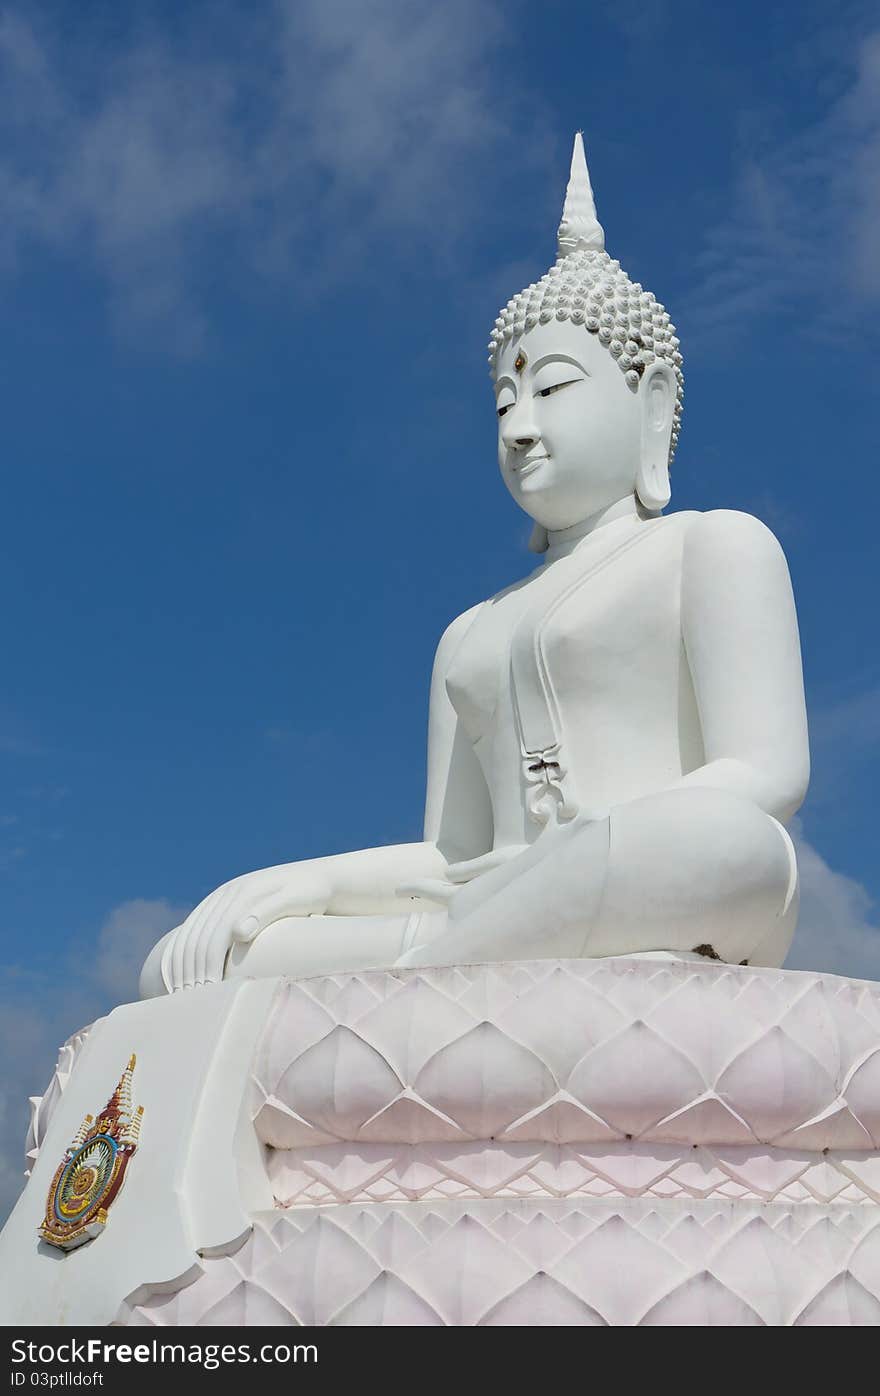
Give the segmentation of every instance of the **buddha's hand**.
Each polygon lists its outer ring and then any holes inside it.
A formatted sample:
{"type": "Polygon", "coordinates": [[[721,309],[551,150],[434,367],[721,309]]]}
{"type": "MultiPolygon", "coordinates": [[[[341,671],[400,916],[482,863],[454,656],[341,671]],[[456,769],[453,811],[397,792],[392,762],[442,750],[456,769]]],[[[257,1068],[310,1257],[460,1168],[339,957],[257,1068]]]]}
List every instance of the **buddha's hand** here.
{"type": "Polygon", "coordinates": [[[443,878],[424,878],[404,884],[396,890],[401,894],[448,906],[461,887],[491,871],[513,861],[527,850],[528,845],[509,845],[470,860],[449,864],[443,878]]]}
{"type": "Polygon", "coordinates": [[[161,974],[167,993],[217,982],[223,978],[227,956],[234,943],[251,943],[266,927],[284,917],[320,914],[326,911],[333,893],[329,869],[317,860],[271,868],[243,875],[223,885],[203,900],[167,938],[161,957],[161,974]]]}

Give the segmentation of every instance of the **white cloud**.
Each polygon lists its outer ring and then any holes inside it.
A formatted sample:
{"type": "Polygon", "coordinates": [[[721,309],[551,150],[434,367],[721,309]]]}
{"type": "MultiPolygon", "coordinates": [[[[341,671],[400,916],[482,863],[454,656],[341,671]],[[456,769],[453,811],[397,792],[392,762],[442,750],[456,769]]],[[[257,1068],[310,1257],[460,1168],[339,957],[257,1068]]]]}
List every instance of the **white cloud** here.
{"type": "Polygon", "coordinates": [[[50,1080],[60,1045],[73,1033],[119,1004],[137,999],[137,975],[149,949],[168,930],[179,924],[189,910],[162,899],[133,899],[112,909],[93,943],[72,946],[68,963],[37,970],[5,965],[0,973],[0,1220],[4,1218],[24,1183],[24,1142],[29,1117],[28,1096],[41,1094],[50,1080]]]}
{"type": "Polygon", "coordinates": [[[759,144],[750,128],[750,150],[740,161],[723,219],[707,232],[703,254],[697,262],[695,291],[680,307],[680,322],[688,328],[689,338],[717,333],[737,334],[758,316],[797,314],[801,324],[834,335],[862,313],[873,322],[880,285],[880,268],[876,252],[876,231],[880,217],[880,33],[863,36],[850,53],[843,90],[829,102],[822,116],[793,137],[776,142],[771,136],[759,144]]]}
{"type": "Polygon", "coordinates": [[[0,1076],[0,1218],[5,1218],[6,1212],[24,1184],[24,1143],[29,1116],[28,1095],[40,1094],[49,1080],[55,1059],[54,1027],[47,1019],[39,1002],[19,1002],[4,993],[0,1015],[0,1060],[4,1064],[0,1076]]]}
{"type": "Polygon", "coordinates": [[[792,950],[786,962],[786,968],[809,969],[854,977],[880,980],[880,925],[873,914],[873,901],[866,888],[855,879],[832,869],[817,850],[799,835],[796,839],[801,886],[801,900],[798,926],[792,950]]]}
{"type": "Polygon", "coordinates": [[[828,692],[818,694],[810,704],[810,738],[813,761],[810,804],[813,814],[840,819],[843,810],[857,808],[864,798],[869,796],[880,738],[880,687],[875,683],[864,688],[841,692],[847,686],[839,682],[835,686],[835,697],[828,692]]]}
{"type": "Polygon", "coordinates": [[[863,756],[865,751],[880,745],[880,685],[847,695],[825,706],[819,706],[811,713],[810,730],[813,745],[833,746],[836,759],[842,756],[852,759],[863,756]]]}
{"type": "Polygon", "coordinates": [[[127,1002],[137,998],[139,973],[149,951],[165,932],[181,923],[190,908],[171,905],[166,899],[134,899],[118,905],[106,919],[99,933],[94,973],[97,983],[118,1002],[127,1002]]]}
{"type": "Polygon", "coordinates": [[[489,61],[505,34],[494,0],[447,0],[441,7],[421,0],[280,0],[252,11],[196,4],[178,18],[174,38],[131,25],[126,37],[53,31],[20,4],[0,16],[0,264],[13,268],[21,251],[36,242],[97,269],[108,285],[112,310],[128,331],[163,330],[184,350],[197,349],[206,331],[199,281],[201,251],[233,258],[239,283],[248,260],[253,273],[300,284],[342,274],[349,259],[362,269],[371,238],[381,235],[394,247],[441,255],[468,222],[503,129],[498,114],[506,96],[491,77],[489,61]]]}

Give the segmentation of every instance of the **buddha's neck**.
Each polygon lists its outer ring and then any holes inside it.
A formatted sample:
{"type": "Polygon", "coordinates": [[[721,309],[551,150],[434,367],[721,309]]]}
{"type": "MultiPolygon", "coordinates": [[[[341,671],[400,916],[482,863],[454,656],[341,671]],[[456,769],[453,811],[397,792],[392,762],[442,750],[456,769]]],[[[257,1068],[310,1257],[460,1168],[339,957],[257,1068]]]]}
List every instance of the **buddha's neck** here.
{"type": "Polygon", "coordinates": [[[581,521],[561,530],[547,530],[548,545],[543,557],[543,564],[551,563],[573,552],[580,542],[595,531],[615,522],[626,520],[634,522],[658,518],[660,511],[649,511],[642,506],[636,495],[632,494],[601,510],[581,521]]]}

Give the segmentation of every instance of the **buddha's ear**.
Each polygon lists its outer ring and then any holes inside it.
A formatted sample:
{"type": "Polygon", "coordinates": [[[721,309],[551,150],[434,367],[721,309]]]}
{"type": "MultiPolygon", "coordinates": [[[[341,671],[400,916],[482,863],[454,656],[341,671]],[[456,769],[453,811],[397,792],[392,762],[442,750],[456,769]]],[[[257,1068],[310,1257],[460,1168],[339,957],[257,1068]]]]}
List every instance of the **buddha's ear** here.
{"type": "Polygon", "coordinates": [[[636,485],[636,491],[643,506],[650,511],[660,510],[668,504],[671,493],[669,477],[669,461],[677,388],[674,370],[664,362],[656,361],[647,367],[638,389],[642,412],[640,459],[636,485]]]}

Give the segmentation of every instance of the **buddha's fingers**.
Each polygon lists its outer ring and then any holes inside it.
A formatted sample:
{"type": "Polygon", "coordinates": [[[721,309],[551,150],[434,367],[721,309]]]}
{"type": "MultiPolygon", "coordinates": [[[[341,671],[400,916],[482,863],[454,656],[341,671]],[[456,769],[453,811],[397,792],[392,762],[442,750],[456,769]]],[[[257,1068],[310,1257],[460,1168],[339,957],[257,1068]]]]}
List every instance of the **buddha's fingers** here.
{"type": "Polygon", "coordinates": [[[213,895],[195,909],[184,926],[183,933],[179,938],[180,944],[176,947],[174,956],[175,988],[186,989],[193,987],[195,976],[194,969],[196,950],[199,939],[209,919],[216,894],[213,895]]]}
{"type": "Polygon", "coordinates": [[[174,988],[172,958],[177,936],[181,933],[184,922],[168,935],[162,954],[160,964],[160,971],[161,979],[167,993],[173,992],[174,988]]]}
{"type": "Polygon", "coordinates": [[[185,987],[184,964],[187,943],[193,934],[201,919],[202,906],[196,908],[175,932],[170,948],[170,963],[169,984],[170,992],[175,992],[185,987]]]}
{"type": "Polygon", "coordinates": [[[477,858],[449,865],[446,875],[452,883],[463,884],[482,874],[506,863],[526,851],[529,846],[523,844],[508,846],[492,851],[477,858]]]}
{"type": "Polygon", "coordinates": [[[219,895],[215,892],[196,908],[189,918],[182,941],[177,969],[178,974],[177,987],[188,989],[194,987],[196,980],[196,961],[200,940],[207,932],[216,911],[219,895]]]}
{"type": "Polygon", "coordinates": [[[249,913],[235,923],[232,929],[232,943],[250,944],[264,928],[261,924],[259,916],[249,913]]]}
{"type": "Polygon", "coordinates": [[[220,977],[218,972],[211,980],[206,973],[208,949],[215,934],[222,934],[222,926],[229,921],[228,909],[234,897],[234,884],[224,884],[196,907],[175,937],[175,944],[172,950],[172,989],[189,989],[220,977]]]}
{"type": "Polygon", "coordinates": [[[326,913],[332,898],[332,888],[329,878],[323,875],[316,875],[305,880],[297,879],[295,884],[264,896],[233,922],[231,932],[233,941],[248,944],[270,925],[287,917],[301,917],[326,913]]]}
{"type": "Polygon", "coordinates": [[[217,891],[210,900],[212,904],[201,924],[198,935],[192,947],[192,961],[189,969],[192,987],[219,982],[222,978],[225,961],[231,939],[231,924],[235,915],[236,887],[232,884],[217,891]]]}

